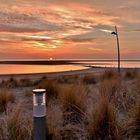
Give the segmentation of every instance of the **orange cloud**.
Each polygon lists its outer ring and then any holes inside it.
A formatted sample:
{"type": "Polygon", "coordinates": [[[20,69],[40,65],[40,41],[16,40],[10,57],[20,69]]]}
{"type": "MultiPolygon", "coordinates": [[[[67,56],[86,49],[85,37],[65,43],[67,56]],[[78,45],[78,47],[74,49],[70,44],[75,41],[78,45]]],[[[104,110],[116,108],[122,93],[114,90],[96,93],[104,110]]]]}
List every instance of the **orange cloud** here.
{"type": "Polygon", "coordinates": [[[140,34],[139,29],[140,20],[139,15],[140,12],[139,7],[139,1],[135,1],[129,2],[127,0],[107,1],[102,0],[98,1],[85,0],[72,0],[67,2],[64,0],[48,0],[47,2],[44,0],[37,1],[31,0],[17,1],[19,0],[9,0],[5,1],[1,1],[0,10],[0,50],[1,54],[0,59],[3,58],[4,54],[8,57],[16,56],[19,57],[46,57],[51,56],[59,58],[63,57],[81,57],[89,57],[98,58],[99,56],[103,58],[106,57],[116,57],[116,38],[109,33],[114,30],[114,24],[118,25],[119,29],[120,40],[121,46],[122,55],[126,55],[139,57],[139,46],[140,42],[138,38],[139,38],[140,34]]]}

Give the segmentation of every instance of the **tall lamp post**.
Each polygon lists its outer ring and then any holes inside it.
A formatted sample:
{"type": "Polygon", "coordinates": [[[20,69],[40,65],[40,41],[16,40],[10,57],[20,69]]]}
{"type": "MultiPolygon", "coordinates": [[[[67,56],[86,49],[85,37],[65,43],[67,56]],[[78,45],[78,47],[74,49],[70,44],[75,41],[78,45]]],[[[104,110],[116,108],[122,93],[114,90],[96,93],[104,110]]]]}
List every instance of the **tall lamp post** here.
{"type": "Polygon", "coordinates": [[[111,34],[116,36],[117,43],[118,53],[118,73],[120,73],[120,49],[119,40],[118,33],[117,26],[115,26],[115,32],[112,32],[111,34]]]}

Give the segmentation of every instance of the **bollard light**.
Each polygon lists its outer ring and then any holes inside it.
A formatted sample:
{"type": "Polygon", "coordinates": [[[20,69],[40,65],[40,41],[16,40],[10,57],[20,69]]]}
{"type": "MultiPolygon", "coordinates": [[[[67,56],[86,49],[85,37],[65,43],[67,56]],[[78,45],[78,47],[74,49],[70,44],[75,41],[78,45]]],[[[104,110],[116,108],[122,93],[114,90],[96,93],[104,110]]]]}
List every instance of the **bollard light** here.
{"type": "Polygon", "coordinates": [[[34,125],[34,140],[46,140],[46,97],[45,99],[46,90],[44,89],[34,89],[33,92],[33,109],[34,125]]]}
{"type": "Polygon", "coordinates": [[[37,89],[33,90],[33,107],[34,105],[33,109],[33,113],[34,117],[41,117],[46,116],[46,105],[45,105],[46,103],[45,98],[45,94],[46,90],[44,89],[37,89]]]}

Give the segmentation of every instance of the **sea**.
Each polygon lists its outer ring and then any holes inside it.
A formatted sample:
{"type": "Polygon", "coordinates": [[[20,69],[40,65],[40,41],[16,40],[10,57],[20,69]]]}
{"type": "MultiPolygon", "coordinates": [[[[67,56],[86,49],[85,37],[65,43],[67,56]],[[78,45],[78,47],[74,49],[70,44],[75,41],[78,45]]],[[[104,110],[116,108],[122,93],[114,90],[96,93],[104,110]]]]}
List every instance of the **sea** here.
{"type": "MultiPolygon", "coordinates": [[[[109,67],[114,68],[118,66],[117,60],[97,60],[93,59],[95,60],[70,60],[71,63],[61,64],[62,65],[56,64],[51,64],[51,62],[52,60],[46,60],[50,62],[49,64],[36,64],[37,60],[34,61],[34,64],[14,64],[10,64],[0,63],[0,75],[13,74],[24,74],[39,73],[43,73],[58,72],[71,71],[87,69],[93,67],[91,68],[98,67],[109,67]]],[[[121,60],[121,68],[140,68],[140,60],[121,60]]],[[[4,60],[0,60],[1,63],[4,60]]],[[[40,62],[45,60],[39,60],[40,62]]],[[[55,61],[55,60],[53,60],[54,63],[55,61]]],[[[66,61],[64,60],[63,60],[64,62],[66,61]]],[[[29,61],[31,60],[26,60],[29,61]]]]}

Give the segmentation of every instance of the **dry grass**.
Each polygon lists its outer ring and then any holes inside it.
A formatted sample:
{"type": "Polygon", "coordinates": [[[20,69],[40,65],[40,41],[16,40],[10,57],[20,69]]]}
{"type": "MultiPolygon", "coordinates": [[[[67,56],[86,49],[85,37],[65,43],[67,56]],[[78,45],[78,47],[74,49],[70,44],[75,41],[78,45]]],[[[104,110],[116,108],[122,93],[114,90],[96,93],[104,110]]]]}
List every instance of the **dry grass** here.
{"type": "Polygon", "coordinates": [[[114,99],[116,95],[117,97],[116,93],[117,95],[120,90],[121,86],[121,79],[111,79],[109,80],[104,80],[101,84],[100,90],[101,96],[107,97],[110,101],[113,97],[114,99]]]}
{"type": "Polygon", "coordinates": [[[61,140],[62,139],[61,132],[63,128],[63,114],[61,108],[62,107],[58,104],[55,104],[51,103],[47,109],[47,119],[46,117],[47,121],[47,139],[57,140],[61,140]]]}
{"type": "Polygon", "coordinates": [[[11,102],[12,104],[15,100],[15,98],[14,94],[10,92],[5,89],[0,89],[0,112],[5,112],[6,114],[8,102],[9,104],[11,102]]]}
{"type": "Polygon", "coordinates": [[[140,138],[140,102],[138,102],[138,104],[137,102],[135,106],[134,104],[132,111],[131,112],[131,118],[128,122],[125,127],[126,127],[125,131],[123,133],[123,138],[126,139],[131,140],[132,139],[139,140],[140,138]]]}
{"type": "Polygon", "coordinates": [[[137,70],[135,69],[132,70],[131,68],[130,70],[128,69],[125,73],[124,78],[128,80],[136,78],[138,75],[137,70]]]}
{"type": "Polygon", "coordinates": [[[83,118],[85,113],[86,107],[86,101],[87,91],[84,86],[79,85],[75,86],[76,85],[72,85],[67,87],[66,87],[62,89],[64,91],[60,92],[63,94],[59,94],[60,98],[61,101],[63,105],[65,121],[64,123],[76,123],[80,122],[83,118]]]}
{"type": "MultiPolygon", "coordinates": [[[[140,106],[139,102],[140,96],[140,76],[135,77],[127,78],[129,80],[124,80],[124,78],[116,73],[112,71],[107,71],[101,76],[101,80],[95,75],[88,75],[84,77],[61,77],[62,79],[57,78],[53,80],[50,80],[45,77],[37,81],[39,88],[45,88],[47,91],[46,95],[47,103],[47,139],[54,140],[133,140],[131,139],[140,140],[140,106]],[[94,83],[98,82],[98,84],[94,83]]],[[[30,80],[25,80],[24,78],[23,82],[18,81],[19,88],[11,89],[19,94],[14,94],[14,98],[10,95],[11,93],[4,89],[0,91],[0,105],[6,113],[0,113],[0,140],[31,140],[32,138],[33,124],[31,116],[32,104],[32,98],[31,88],[25,86],[30,85],[30,80]],[[26,109],[20,105],[10,104],[8,103],[15,101],[16,104],[20,100],[24,101],[26,109]],[[1,103],[4,104],[5,108],[1,106],[1,103]]],[[[12,79],[11,78],[10,82],[14,83],[12,79]]],[[[3,85],[4,85],[5,81],[2,81],[3,85]]],[[[14,87],[13,85],[8,87],[14,87]]]]}
{"type": "Polygon", "coordinates": [[[93,75],[87,75],[83,77],[83,83],[86,84],[96,84],[98,81],[97,76],[96,76],[92,74],[93,75]]]}
{"type": "Polygon", "coordinates": [[[103,96],[103,97],[108,99],[111,103],[115,105],[115,106],[119,111],[126,112],[130,110],[130,109],[135,103],[138,96],[138,94],[133,91],[133,90],[129,88],[128,83],[125,83],[125,85],[120,77],[119,77],[115,79],[105,80],[101,83],[100,90],[101,96],[103,96]]]}
{"type": "Polygon", "coordinates": [[[49,101],[49,100],[53,98],[53,99],[58,97],[59,88],[56,82],[52,80],[44,79],[38,84],[38,86],[36,87],[46,89],[46,99],[48,103],[49,101]]]}
{"type": "Polygon", "coordinates": [[[107,98],[103,98],[103,96],[100,100],[99,104],[95,112],[95,109],[94,112],[93,112],[91,117],[89,121],[89,127],[88,125],[90,135],[90,139],[93,140],[118,140],[118,125],[116,119],[116,117],[114,109],[107,98]]]}
{"type": "Polygon", "coordinates": [[[0,84],[0,87],[8,88],[12,88],[23,87],[27,87],[35,85],[34,84],[31,80],[27,78],[21,79],[18,80],[13,78],[9,78],[8,80],[2,80],[0,84]]]}
{"type": "Polygon", "coordinates": [[[51,103],[49,107],[48,105],[47,116],[47,139],[52,140],[73,140],[84,139],[86,136],[84,128],[80,125],[78,125],[68,124],[64,125],[63,110],[62,106],[60,104],[52,103],[52,105],[51,103]]]}
{"type": "Polygon", "coordinates": [[[3,80],[2,81],[0,84],[0,87],[5,88],[14,88],[18,87],[18,81],[17,80],[13,78],[9,78],[7,81],[3,80]]]}
{"type": "Polygon", "coordinates": [[[138,76],[137,77],[134,84],[135,84],[136,92],[140,97],[140,75],[138,76]]]}
{"type": "Polygon", "coordinates": [[[3,126],[0,126],[1,131],[2,129],[0,136],[2,139],[3,140],[31,140],[32,138],[32,123],[30,117],[29,117],[24,114],[23,116],[22,111],[22,109],[21,105],[18,104],[12,111],[8,112],[7,116],[3,119],[3,126]],[[2,133],[3,131],[3,135],[2,133]]]}
{"type": "Polygon", "coordinates": [[[108,79],[108,80],[111,79],[115,79],[115,78],[120,76],[118,73],[112,70],[107,70],[99,77],[101,77],[101,81],[108,79]]]}
{"type": "Polygon", "coordinates": [[[65,83],[69,84],[74,83],[78,83],[76,82],[80,79],[79,78],[76,74],[75,76],[62,76],[58,78],[57,77],[57,82],[63,84],[67,84],[65,83]]]}
{"type": "Polygon", "coordinates": [[[61,130],[61,135],[63,140],[88,140],[87,134],[86,131],[83,126],[79,125],[75,125],[69,124],[65,126],[64,125],[62,132],[61,130]]]}
{"type": "Polygon", "coordinates": [[[123,98],[124,100],[123,94],[125,93],[121,92],[122,84],[122,83],[121,79],[117,78],[119,79],[107,79],[102,82],[100,86],[100,96],[107,99],[110,102],[115,105],[116,108],[120,109],[124,109],[125,107],[123,103],[123,98]]]}
{"type": "Polygon", "coordinates": [[[23,78],[25,79],[20,79],[18,85],[22,87],[26,87],[33,86],[33,82],[29,79],[27,78],[23,78]]]}

